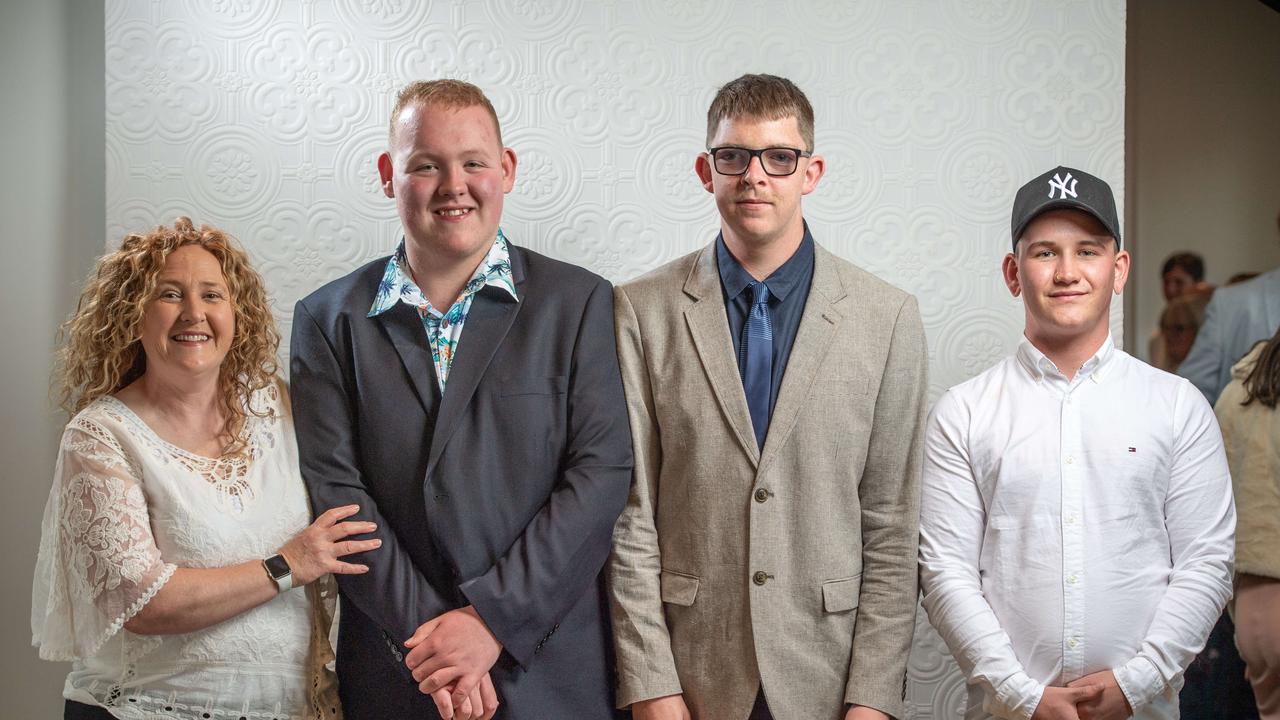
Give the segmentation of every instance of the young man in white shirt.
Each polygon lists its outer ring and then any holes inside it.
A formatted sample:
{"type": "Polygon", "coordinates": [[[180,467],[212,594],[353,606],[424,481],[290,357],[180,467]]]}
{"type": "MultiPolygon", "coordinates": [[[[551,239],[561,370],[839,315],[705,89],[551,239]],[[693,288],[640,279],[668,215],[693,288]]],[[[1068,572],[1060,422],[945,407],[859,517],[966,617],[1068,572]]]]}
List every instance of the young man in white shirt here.
{"type": "Polygon", "coordinates": [[[1211,408],[1189,381],[1147,366],[1114,346],[1108,329],[1112,295],[1122,291],[1131,261],[1121,248],[1114,199],[1107,183],[1079,170],[1059,167],[1029,182],[1016,195],[1012,216],[1013,251],[1004,258],[1003,279],[1025,308],[1025,336],[1016,354],[946,393],[935,406],[926,431],[921,524],[920,564],[924,606],[971,684],[967,719],[995,717],[1043,720],[1085,720],[1133,717],[1154,720],[1176,719],[1183,671],[1200,649],[1231,593],[1235,513],[1221,436],[1211,408]]]}

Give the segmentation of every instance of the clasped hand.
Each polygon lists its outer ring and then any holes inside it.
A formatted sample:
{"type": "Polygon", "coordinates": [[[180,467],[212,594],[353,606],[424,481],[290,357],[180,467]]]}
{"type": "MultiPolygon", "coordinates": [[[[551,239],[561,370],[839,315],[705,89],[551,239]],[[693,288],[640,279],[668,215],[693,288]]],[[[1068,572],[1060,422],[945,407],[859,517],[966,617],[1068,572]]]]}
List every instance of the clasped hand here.
{"type": "Polygon", "coordinates": [[[1121,720],[1132,716],[1132,710],[1112,671],[1104,670],[1080,678],[1068,684],[1065,688],[1047,686],[1031,720],[1121,720]]]}
{"type": "Polygon", "coordinates": [[[488,672],[501,653],[503,647],[471,605],[439,615],[421,625],[404,644],[409,650],[405,657],[405,663],[418,683],[420,691],[431,696],[444,720],[490,720],[498,707],[496,692],[488,672]]]}

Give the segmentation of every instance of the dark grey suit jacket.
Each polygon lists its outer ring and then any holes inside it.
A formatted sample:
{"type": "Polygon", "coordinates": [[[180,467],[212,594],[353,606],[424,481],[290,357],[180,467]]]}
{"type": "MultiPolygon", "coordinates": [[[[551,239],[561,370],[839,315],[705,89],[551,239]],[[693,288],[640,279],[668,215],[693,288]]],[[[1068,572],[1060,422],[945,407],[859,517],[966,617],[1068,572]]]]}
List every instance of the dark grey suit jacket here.
{"type": "Polygon", "coordinates": [[[437,389],[431,353],[418,313],[403,303],[372,319],[367,316],[388,258],[379,259],[316,291],[296,305],[291,346],[291,390],[302,470],[315,512],[358,502],[359,518],[377,522],[382,548],[349,559],[370,566],[369,574],[339,576],[341,607],[337,671],[347,720],[437,717],[432,701],[418,691],[403,663],[403,643],[423,621],[471,603],[505,647],[491,673],[501,701],[499,718],[612,718],[612,644],[600,576],[616,518],[626,502],[632,469],[631,442],[615,348],[610,283],[589,272],[512,245],[511,262],[519,302],[490,287],[476,294],[442,399],[437,389]]]}

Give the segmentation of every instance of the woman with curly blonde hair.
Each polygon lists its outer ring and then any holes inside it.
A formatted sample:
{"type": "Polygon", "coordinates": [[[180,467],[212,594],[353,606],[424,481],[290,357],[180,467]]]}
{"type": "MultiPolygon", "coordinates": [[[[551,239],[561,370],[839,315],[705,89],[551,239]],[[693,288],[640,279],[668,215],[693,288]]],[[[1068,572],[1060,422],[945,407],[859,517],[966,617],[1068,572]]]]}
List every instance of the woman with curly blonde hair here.
{"type": "Polygon", "coordinates": [[[334,718],[338,712],[336,692],[324,668],[328,658],[328,604],[315,582],[330,573],[363,573],[367,568],[338,558],[375,549],[380,541],[347,539],[374,530],[370,523],[342,521],[358,510],[353,506],[330,509],[312,523],[299,470],[288,400],[275,363],[279,339],[261,277],[250,267],[247,256],[223,232],[181,218],[172,226],[126,237],[118,250],[103,257],[88,280],[77,309],[65,325],[59,365],[63,405],[72,416],[63,434],[53,485],[45,512],[33,593],[32,637],[43,658],[74,663],[64,687],[65,718],[334,718]]]}

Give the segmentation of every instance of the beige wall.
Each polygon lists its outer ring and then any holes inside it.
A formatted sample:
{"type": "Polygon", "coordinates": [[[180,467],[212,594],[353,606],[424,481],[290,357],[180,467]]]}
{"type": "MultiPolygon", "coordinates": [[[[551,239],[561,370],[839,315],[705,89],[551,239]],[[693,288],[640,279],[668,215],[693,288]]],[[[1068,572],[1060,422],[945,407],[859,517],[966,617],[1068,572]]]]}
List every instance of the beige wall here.
{"type": "Polygon", "coordinates": [[[1217,285],[1239,271],[1268,269],[1280,265],[1280,236],[1275,225],[1280,199],[1280,14],[1257,0],[1129,0],[1128,37],[1127,203],[1129,210],[1129,244],[1136,258],[1129,292],[1136,306],[1127,313],[1138,349],[1145,354],[1147,334],[1154,328],[1164,304],[1159,281],[1159,266],[1170,253],[1181,250],[1199,251],[1206,259],[1208,279],[1217,285]]]}
{"type": "Polygon", "coordinates": [[[7,166],[0,178],[0,234],[5,252],[0,268],[0,332],[5,348],[0,373],[0,460],[2,464],[4,521],[0,525],[0,544],[9,559],[0,592],[0,715],[9,718],[52,718],[61,716],[61,685],[69,666],[40,661],[30,645],[30,586],[39,535],[40,518],[49,485],[57,439],[64,418],[51,407],[47,383],[56,327],[72,306],[79,281],[102,246],[104,219],[103,9],[99,3],[70,0],[33,0],[0,4],[0,94],[5,108],[0,115],[0,154],[7,166]]]}

